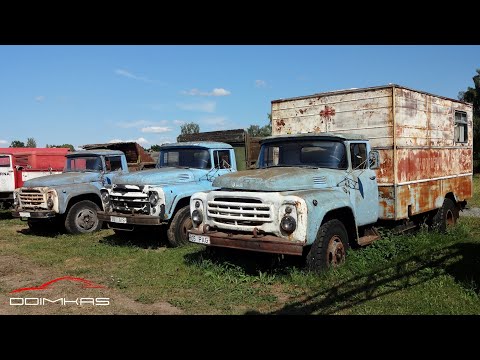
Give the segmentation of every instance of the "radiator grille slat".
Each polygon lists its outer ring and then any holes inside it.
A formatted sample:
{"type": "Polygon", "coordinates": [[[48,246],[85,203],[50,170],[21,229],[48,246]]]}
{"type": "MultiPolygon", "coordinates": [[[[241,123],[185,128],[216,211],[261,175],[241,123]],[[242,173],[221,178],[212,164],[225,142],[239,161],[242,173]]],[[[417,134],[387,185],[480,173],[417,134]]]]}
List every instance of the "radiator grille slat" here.
{"type": "Polygon", "coordinates": [[[255,227],[272,221],[272,207],[268,204],[263,204],[261,200],[247,198],[243,199],[235,198],[228,199],[230,198],[221,197],[207,202],[207,214],[217,222],[226,224],[250,226],[255,227]]]}

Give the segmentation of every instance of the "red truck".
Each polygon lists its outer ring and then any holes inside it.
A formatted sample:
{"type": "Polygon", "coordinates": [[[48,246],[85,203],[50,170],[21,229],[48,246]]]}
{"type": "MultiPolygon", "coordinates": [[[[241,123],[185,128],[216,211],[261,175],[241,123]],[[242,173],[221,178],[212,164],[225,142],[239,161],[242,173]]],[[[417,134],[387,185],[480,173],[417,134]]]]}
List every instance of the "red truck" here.
{"type": "Polygon", "coordinates": [[[13,190],[23,186],[24,181],[34,178],[47,175],[61,173],[65,164],[65,156],[69,150],[68,148],[0,148],[0,203],[5,208],[12,206],[13,200],[13,190]]]}

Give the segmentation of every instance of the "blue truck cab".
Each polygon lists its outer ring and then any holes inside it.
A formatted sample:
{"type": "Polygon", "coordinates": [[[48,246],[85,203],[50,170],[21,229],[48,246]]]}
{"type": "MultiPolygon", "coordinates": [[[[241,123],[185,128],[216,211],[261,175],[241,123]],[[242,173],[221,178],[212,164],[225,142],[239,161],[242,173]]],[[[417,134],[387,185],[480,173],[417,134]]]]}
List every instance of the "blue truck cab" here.
{"type": "Polygon", "coordinates": [[[97,212],[102,206],[100,190],[104,185],[111,183],[116,175],[129,172],[124,152],[116,150],[100,150],[83,150],[67,154],[65,167],[63,173],[36,178],[26,181],[23,186],[15,191],[13,216],[26,219],[32,231],[36,231],[52,225],[62,225],[70,234],[88,233],[102,229],[102,221],[98,219],[97,212]]]}
{"type": "Polygon", "coordinates": [[[215,178],[236,171],[237,167],[234,149],[231,145],[220,142],[199,142],[184,142],[165,145],[160,148],[158,162],[156,168],[139,172],[117,176],[112,183],[105,186],[101,191],[104,211],[98,211],[98,217],[117,233],[124,233],[139,230],[154,226],[163,226],[167,228],[167,236],[169,243],[173,246],[180,246],[188,243],[188,231],[192,226],[189,209],[190,198],[193,193],[213,189],[212,183],[215,178]]]}

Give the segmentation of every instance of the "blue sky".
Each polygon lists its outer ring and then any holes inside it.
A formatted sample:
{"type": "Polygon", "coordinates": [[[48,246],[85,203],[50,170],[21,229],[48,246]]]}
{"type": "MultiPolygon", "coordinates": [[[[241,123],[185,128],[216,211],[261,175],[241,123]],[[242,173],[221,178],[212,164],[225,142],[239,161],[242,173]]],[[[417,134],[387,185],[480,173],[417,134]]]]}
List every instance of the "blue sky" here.
{"type": "Polygon", "coordinates": [[[70,143],[77,147],[84,144],[114,141],[136,140],[147,148],[154,144],[174,142],[180,131],[180,124],[187,122],[198,122],[201,131],[246,128],[251,124],[266,125],[272,100],[341,89],[374,86],[393,83],[457,99],[458,92],[472,86],[476,68],[480,68],[480,46],[382,46],[345,45],[333,46],[266,46],[262,45],[174,46],[157,45],[153,46],[58,45],[54,46],[0,46],[0,147],[8,147],[13,140],[26,141],[29,136],[35,138],[38,148],[50,144],[70,143]]]}

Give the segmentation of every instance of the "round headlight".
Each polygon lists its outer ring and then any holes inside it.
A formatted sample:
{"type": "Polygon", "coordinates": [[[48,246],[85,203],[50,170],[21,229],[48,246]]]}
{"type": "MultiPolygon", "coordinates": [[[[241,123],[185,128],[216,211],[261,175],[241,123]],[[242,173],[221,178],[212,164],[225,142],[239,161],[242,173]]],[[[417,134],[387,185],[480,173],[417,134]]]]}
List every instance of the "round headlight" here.
{"type": "Polygon", "coordinates": [[[54,202],[52,198],[50,196],[47,201],[47,206],[50,210],[51,209],[54,207],[54,202]]]}
{"type": "Polygon", "coordinates": [[[199,210],[195,209],[192,213],[192,217],[191,218],[193,223],[195,223],[197,225],[201,223],[202,223],[203,219],[202,212],[199,210]]]}
{"type": "Polygon", "coordinates": [[[296,223],[295,219],[291,216],[284,216],[281,221],[281,223],[280,225],[283,230],[288,233],[292,233],[295,231],[296,227],[296,223]]]}
{"type": "Polygon", "coordinates": [[[102,199],[102,202],[106,204],[108,204],[110,199],[109,200],[109,195],[107,191],[103,191],[101,195],[102,199]]]}
{"type": "Polygon", "coordinates": [[[199,209],[197,208],[199,208],[201,204],[200,205],[200,201],[197,200],[195,203],[195,208],[199,209]]]}
{"type": "Polygon", "coordinates": [[[14,201],[13,203],[15,207],[19,205],[20,203],[18,193],[15,197],[14,195],[14,201]]]}
{"type": "Polygon", "coordinates": [[[149,197],[149,201],[151,206],[156,206],[159,200],[159,197],[157,192],[151,192],[150,196],[149,197]]]}

